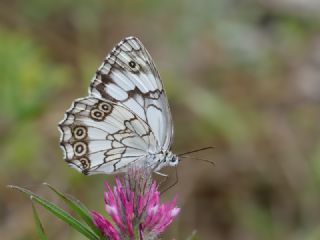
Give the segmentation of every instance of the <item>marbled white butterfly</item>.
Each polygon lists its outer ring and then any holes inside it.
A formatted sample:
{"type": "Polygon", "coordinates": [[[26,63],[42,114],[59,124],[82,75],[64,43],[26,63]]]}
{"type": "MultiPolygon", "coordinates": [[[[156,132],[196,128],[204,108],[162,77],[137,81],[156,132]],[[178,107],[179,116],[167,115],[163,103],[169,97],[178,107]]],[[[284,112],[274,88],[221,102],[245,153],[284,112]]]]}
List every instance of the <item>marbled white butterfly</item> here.
{"type": "Polygon", "coordinates": [[[159,74],[150,55],[140,41],[134,37],[127,37],[114,48],[98,69],[90,84],[88,96],[75,100],[65,114],[64,118],[59,124],[59,129],[61,134],[60,143],[64,153],[64,159],[71,166],[85,174],[110,173],[125,172],[130,164],[145,164],[156,171],[167,165],[176,166],[178,162],[178,157],[170,151],[173,134],[172,121],[167,99],[159,74]]]}

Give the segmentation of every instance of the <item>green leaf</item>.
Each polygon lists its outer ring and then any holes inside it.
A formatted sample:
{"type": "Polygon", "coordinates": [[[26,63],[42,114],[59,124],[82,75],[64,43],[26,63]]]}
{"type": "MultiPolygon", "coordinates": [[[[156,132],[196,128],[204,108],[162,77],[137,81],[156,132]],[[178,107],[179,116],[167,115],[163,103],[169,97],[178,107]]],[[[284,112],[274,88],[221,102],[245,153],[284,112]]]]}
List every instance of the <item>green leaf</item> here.
{"type": "Polygon", "coordinates": [[[93,231],[75,218],[73,217],[67,212],[47,200],[32,192],[24,188],[16,186],[10,185],[7,187],[12,188],[18,190],[28,195],[33,197],[33,201],[36,202],[45,208],[57,217],[85,236],[89,239],[92,240],[98,240],[99,238],[93,231]]]}
{"type": "Polygon", "coordinates": [[[80,200],[73,199],[69,196],[67,196],[56,189],[52,186],[47,183],[44,183],[44,185],[48,186],[51,190],[59,196],[68,206],[71,209],[82,218],[85,222],[96,234],[100,236],[101,235],[101,231],[94,225],[90,214],[88,209],[86,208],[84,204],[79,201],[80,200]]]}
{"type": "Polygon", "coordinates": [[[31,196],[33,212],[34,219],[36,224],[36,229],[39,236],[40,240],[47,240],[47,237],[44,230],[43,226],[41,222],[38,214],[34,205],[33,198],[32,196],[31,196]]]}

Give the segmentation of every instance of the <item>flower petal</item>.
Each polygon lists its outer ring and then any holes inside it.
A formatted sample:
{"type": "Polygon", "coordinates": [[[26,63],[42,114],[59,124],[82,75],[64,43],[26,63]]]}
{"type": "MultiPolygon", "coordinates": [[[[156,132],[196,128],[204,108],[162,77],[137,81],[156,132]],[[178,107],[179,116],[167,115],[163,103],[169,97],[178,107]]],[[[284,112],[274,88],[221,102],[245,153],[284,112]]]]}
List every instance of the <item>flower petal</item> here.
{"type": "Polygon", "coordinates": [[[93,219],[93,223],[99,228],[104,235],[112,239],[116,240],[120,240],[120,236],[118,232],[108,220],[106,219],[100,214],[94,211],[92,211],[91,214],[93,219]]]}

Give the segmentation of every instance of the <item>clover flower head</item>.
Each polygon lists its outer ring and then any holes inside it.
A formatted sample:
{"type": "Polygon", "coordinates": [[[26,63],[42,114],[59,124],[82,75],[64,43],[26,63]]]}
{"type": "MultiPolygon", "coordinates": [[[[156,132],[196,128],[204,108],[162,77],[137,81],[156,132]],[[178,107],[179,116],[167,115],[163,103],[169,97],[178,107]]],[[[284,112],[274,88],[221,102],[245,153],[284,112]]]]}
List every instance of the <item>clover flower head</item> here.
{"type": "Polygon", "coordinates": [[[126,174],[125,178],[122,182],[119,177],[116,177],[116,182],[113,190],[108,183],[105,183],[106,191],[104,196],[105,204],[105,209],[112,219],[112,222],[108,220],[100,214],[92,210],[92,216],[94,224],[100,229],[105,236],[112,240],[133,239],[137,239],[141,240],[146,239],[156,239],[159,234],[162,233],[178,214],[180,209],[176,207],[176,197],[170,202],[160,203],[160,194],[157,183],[152,180],[152,172],[150,168],[144,167],[131,167],[126,174]]]}

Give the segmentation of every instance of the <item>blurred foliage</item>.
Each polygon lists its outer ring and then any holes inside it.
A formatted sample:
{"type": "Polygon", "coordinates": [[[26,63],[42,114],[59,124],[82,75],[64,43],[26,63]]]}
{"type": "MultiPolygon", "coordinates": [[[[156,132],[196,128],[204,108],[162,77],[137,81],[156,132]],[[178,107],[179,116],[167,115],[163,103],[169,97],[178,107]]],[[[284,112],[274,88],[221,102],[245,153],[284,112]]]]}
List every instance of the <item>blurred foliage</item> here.
{"type": "MultiPolygon", "coordinates": [[[[217,146],[214,151],[199,153],[199,157],[214,160],[217,167],[211,168],[204,163],[194,160],[182,161],[179,167],[179,183],[166,194],[178,193],[182,213],[163,238],[186,239],[194,229],[198,232],[193,239],[266,239],[270,240],[299,239],[316,240],[320,238],[319,226],[320,218],[319,200],[320,196],[320,115],[319,111],[320,93],[320,26],[319,15],[320,7],[317,1],[221,0],[188,0],[168,1],[142,0],[106,1],[100,0],[84,1],[2,0],[0,4],[0,143],[1,157],[0,180],[3,184],[0,193],[0,230],[2,239],[36,239],[36,230],[31,219],[32,209],[28,201],[3,186],[10,184],[25,186],[38,193],[42,181],[48,182],[84,201],[88,206],[98,211],[104,206],[101,199],[103,180],[111,181],[109,176],[82,176],[68,167],[62,160],[62,155],[58,145],[57,122],[61,120],[64,112],[75,98],[85,96],[90,79],[107,52],[125,36],[134,35],[140,38],[152,55],[162,76],[168,95],[175,126],[175,142],[173,148],[178,153],[209,145],[217,146]]],[[[49,239],[80,239],[78,234],[70,231],[46,213],[39,211],[40,218],[51,226],[46,231],[49,239]]],[[[167,173],[174,175],[174,169],[165,169],[167,173]]]]}
{"type": "Polygon", "coordinates": [[[27,36],[16,33],[11,33],[8,31],[0,29],[0,50],[1,58],[0,62],[1,80],[0,100],[3,104],[2,111],[2,116],[8,121],[24,121],[27,119],[37,115],[45,107],[49,97],[61,85],[62,81],[68,78],[62,67],[58,68],[52,66],[45,55],[43,50],[27,36]]]}
{"type": "Polygon", "coordinates": [[[26,159],[35,159],[37,152],[37,147],[41,146],[41,140],[44,136],[34,134],[37,130],[38,126],[35,120],[40,117],[41,113],[47,108],[50,101],[54,98],[58,91],[63,85],[63,81],[67,82],[68,76],[66,69],[63,67],[54,67],[45,53],[45,50],[40,47],[27,36],[6,30],[0,28],[0,67],[1,77],[0,100],[2,104],[0,132],[1,131],[2,168],[0,170],[2,174],[10,172],[13,167],[20,167],[26,170],[30,164],[26,159]]]}

